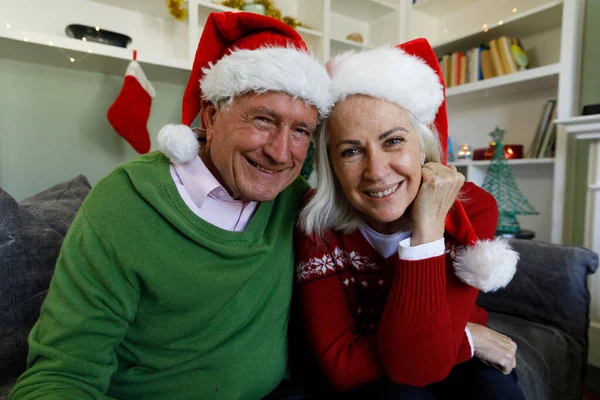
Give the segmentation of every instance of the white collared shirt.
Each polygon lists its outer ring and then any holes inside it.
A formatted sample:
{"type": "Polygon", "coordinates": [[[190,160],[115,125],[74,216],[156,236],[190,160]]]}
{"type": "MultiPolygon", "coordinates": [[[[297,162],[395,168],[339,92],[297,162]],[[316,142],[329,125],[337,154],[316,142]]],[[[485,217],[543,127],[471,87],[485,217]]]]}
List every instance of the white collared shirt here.
{"type": "Polygon", "coordinates": [[[257,207],[258,202],[245,202],[233,199],[208,169],[198,155],[192,161],[185,163],[171,163],[170,171],[180,195],[188,207],[198,216],[204,220],[222,229],[233,231],[243,231],[249,223],[257,207]]]}

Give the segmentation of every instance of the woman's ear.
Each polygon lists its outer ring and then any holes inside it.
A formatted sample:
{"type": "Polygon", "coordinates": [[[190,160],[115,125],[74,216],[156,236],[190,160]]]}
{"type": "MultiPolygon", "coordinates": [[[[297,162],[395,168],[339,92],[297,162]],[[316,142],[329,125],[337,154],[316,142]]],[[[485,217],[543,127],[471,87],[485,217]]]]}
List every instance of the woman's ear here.
{"type": "Polygon", "coordinates": [[[426,157],[424,152],[421,149],[420,155],[421,153],[421,166],[423,166],[425,162],[426,157]]]}
{"type": "Polygon", "coordinates": [[[214,137],[215,123],[217,111],[216,107],[212,103],[202,100],[201,103],[201,118],[203,127],[206,129],[206,142],[209,143],[211,142],[213,137],[214,137]]]}

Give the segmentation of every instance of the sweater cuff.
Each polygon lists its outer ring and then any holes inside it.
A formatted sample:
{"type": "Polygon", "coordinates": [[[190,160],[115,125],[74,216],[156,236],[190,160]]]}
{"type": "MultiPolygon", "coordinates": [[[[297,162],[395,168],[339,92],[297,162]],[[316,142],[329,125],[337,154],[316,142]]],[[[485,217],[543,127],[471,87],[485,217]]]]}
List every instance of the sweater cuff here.
{"type": "Polygon", "coordinates": [[[392,301],[399,309],[398,311],[404,314],[427,314],[437,312],[447,304],[446,295],[446,259],[444,255],[417,261],[413,261],[399,260],[399,265],[394,284],[394,290],[390,294],[390,298],[387,302],[392,301]]]}
{"type": "Polygon", "coordinates": [[[443,237],[432,242],[422,244],[417,246],[411,247],[412,236],[399,242],[398,251],[399,258],[405,260],[413,261],[426,259],[443,255],[445,251],[445,242],[443,237]]]}

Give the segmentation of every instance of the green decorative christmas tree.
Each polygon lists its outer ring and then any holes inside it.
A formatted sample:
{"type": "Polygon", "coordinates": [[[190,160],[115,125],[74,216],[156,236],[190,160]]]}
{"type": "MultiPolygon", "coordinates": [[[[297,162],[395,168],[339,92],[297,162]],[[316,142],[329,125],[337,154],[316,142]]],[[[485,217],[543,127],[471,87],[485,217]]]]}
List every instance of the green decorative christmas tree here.
{"type": "Polygon", "coordinates": [[[503,141],[505,131],[497,127],[490,134],[496,144],[495,151],[482,187],[494,196],[498,204],[499,212],[497,234],[515,234],[521,231],[519,224],[516,218],[517,215],[536,215],[538,213],[531,205],[516,185],[512,172],[505,157],[503,141]]]}

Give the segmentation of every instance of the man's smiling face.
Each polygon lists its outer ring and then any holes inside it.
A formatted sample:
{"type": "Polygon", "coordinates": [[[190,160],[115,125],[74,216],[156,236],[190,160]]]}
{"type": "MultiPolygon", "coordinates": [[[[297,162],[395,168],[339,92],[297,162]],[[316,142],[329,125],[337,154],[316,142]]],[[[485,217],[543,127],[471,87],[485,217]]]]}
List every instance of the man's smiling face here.
{"type": "Polygon", "coordinates": [[[233,198],[249,201],[268,201],[273,199],[298,177],[306,157],[312,135],[315,131],[318,118],[318,110],[313,106],[308,105],[301,99],[295,99],[285,93],[269,92],[261,94],[251,93],[237,97],[230,106],[223,110],[218,110],[212,105],[206,104],[203,110],[203,116],[207,131],[207,144],[201,148],[201,157],[211,171],[233,198]]]}

